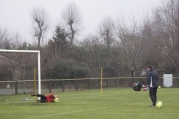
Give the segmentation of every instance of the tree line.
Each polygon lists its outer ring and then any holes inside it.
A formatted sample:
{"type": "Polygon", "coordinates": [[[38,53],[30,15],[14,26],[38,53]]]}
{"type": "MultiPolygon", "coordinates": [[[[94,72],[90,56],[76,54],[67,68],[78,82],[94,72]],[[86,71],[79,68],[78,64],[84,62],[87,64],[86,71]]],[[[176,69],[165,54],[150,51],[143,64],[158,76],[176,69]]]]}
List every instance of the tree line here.
{"type": "Polygon", "coordinates": [[[77,35],[80,35],[80,31],[82,31],[82,16],[78,7],[75,3],[70,3],[61,15],[62,21],[58,23],[54,29],[53,35],[46,44],[42,44],[43,39],[48,31],[50,23],[48,15],[45,9],[38,8],[34,8],[31,13],[33,33],[33,35],[37,41],[37,44],[28,44],[27,42],[21,43],[18,34],[11,36],[6,29],[0,28],[0,42],[1,40],[0,48],[6,49],[41,50],[41,58],[42,78],[70,78],[99,77],[100,68],[103,68],[103,76],[106,77],[131,76],[144,76],[146,67],[151,64],[160,74],[166,73],[179,74],[179,49],[178,51],[179,43],[179,1],[175,0],[168,0],[161,3],[163,4],[152,10],[152,14],[147,16],[140,22],[136,21],[135,19],[131,20],[130,24],[126,22],[125,18],[122,16],[115,19],[109,16],[101,20],[99,25],[95,34],[90,34],[81,40],[77,40],[77,35]]]}

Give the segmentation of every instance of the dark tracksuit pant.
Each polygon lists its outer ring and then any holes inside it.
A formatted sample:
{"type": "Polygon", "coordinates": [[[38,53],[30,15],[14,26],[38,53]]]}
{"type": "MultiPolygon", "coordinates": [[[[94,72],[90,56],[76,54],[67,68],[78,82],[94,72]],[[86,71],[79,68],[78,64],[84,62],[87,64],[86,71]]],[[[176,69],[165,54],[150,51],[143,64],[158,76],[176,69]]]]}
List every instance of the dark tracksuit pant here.
{"type": "Polygon", "coordinates": [[[150,87],[149,91],[149,95],[154,106],[155,104],[156,106],[157,96],[157,88],[154,88],[150,87]]]}
{"type": "Polygon", "coordinates": [[[43,102],[47,102],[47,99],[45,95],[39,94],[35,94],[37,95],[31,95],[33,96],[40,97],[40,100],[37,101],[43,102]]]}

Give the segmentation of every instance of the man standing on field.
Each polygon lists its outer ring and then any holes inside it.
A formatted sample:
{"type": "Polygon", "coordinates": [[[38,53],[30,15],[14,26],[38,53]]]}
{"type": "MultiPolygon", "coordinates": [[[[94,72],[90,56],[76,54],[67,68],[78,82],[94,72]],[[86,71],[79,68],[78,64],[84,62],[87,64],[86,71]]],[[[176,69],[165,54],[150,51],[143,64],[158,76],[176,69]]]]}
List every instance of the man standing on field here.
{"type": "Polygon", "coordinates": [[[147,77],[147,81],[149,88],[150,86],[149,91],[149,95],[153,104],[152,105],[151,107],[155,107],[156,106],[157,96],[158,81],[159,81],[158,77],[158,73],[152,69],[152,66],[148,66],[147,69],[148,70],[147,77]]]}

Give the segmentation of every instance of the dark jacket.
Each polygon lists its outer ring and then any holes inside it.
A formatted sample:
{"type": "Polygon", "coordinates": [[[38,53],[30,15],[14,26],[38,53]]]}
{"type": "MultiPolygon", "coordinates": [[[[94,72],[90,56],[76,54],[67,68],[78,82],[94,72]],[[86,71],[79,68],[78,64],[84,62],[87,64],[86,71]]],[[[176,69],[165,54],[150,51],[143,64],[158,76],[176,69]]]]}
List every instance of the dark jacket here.
{"type": "Polygon", "coordinates": [[[159,79],[158,75],[159,74],[155,71],[151,69],[147,74],[147,81],[149,86],[154,88],[158,88],[158,84],[159,80],[158,77],[159,79]],[[152,86],[150,86],[151,82],[152,80],[152,86]]]}

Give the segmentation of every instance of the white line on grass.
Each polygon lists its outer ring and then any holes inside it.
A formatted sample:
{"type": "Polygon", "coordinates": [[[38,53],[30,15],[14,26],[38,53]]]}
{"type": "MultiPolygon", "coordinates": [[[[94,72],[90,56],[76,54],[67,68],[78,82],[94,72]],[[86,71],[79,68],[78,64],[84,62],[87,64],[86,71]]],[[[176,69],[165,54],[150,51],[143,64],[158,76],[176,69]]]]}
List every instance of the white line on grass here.
{"type": "MultiPolygon", "coordinates": [[[[79,98],[97,98],[102,97],[100,95],[98,96],[90,96],[80,97],[82,96],[74,97],[70,97],[66,98],[68,97],[62,98],[59,99],[63,100],[65,100],[63,99],[68,100],[66,99],[71,100],[79,98]]],[[[103,95],[103,97],[110,97],[111,99],[111,96],[115,96],[119,94],[111,94],[109,95],[103,95]]],[[[122,99],[126,99],[124,96],[122,99]]],[[[120,97],[120,99],[121,99],[121,98],[120,97]]]]}
{"type": "Polygon", "coordinates": [[[83,110],[69,112],[61,113],[51,114],[47,115],[37,116],[25,118],[23,119],[28,119],[41,118],[51,116],[61,115],[66,114],[76,113],[88,111],[99,110],[105,108],[113,107],[114,106],[110,106],[106,107],[94,108],[91,109],[83,110]]]}

